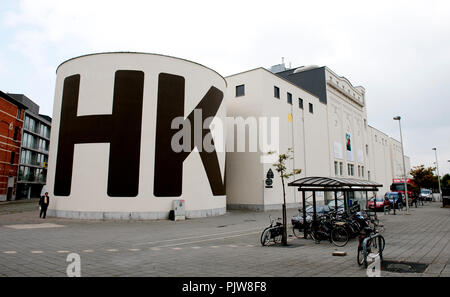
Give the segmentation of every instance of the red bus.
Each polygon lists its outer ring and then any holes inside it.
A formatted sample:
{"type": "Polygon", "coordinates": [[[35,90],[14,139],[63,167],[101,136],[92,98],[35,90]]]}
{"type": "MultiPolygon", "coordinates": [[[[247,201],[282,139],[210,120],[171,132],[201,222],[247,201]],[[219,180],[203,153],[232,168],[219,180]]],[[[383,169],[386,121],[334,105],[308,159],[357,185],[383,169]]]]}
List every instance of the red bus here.
{"type": "MultiPolygon", "coordinates": [[[[393,179],[393,183],[391,184],[390,189],[393,192],[397,192],[402,193],[403,197],[405,195],[405,191],[404,180],[402,179],[393,179]]],[[[408,202],[412,203],[417,198],[414,189],[416,186],[413,179],[406,179],[408,197],[410,201],[408,202]]]]}

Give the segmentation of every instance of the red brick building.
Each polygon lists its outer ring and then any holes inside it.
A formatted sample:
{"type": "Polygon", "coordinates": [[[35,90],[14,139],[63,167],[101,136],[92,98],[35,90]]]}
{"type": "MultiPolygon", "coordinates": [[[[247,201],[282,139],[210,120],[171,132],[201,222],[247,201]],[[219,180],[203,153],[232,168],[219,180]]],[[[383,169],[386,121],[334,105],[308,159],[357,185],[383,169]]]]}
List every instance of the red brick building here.
{"type": "Polygon", "coordinates": [[[24,121],[24,113],[27,107],[10,96],[0,91],[0,201],[9,200],[14,200],[17,180],[18,167],[22,134],[22,129],[24,121]]]}

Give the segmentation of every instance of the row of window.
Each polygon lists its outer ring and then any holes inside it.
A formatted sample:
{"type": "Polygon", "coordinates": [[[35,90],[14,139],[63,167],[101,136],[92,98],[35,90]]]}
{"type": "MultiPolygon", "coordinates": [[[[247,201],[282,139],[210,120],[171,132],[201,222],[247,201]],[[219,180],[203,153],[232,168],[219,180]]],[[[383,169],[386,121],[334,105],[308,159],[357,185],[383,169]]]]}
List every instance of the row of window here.
{"type": "MultiPolygon", "coordinates": [[[[237,87],[236,85],[236,90],[235,95],[236,97],[245,96],[245,85],[238,85],[237,87]]],[[[279,87],[275,86],[274,87],[274,97],[280,99],[280,91],[279,87]]],[[[287,103],[292,105],[293,103],[292,98],[292,94],[288,92],[287,93],[287,103]]],[[[303,99],[299,98],[298,97],[299,106],[300,110],[304,108],[303,103],[303,99]]],[[[314,107],[312,103],[309,103],[309,112],[312,113],[314,112],[314,107]]]]}
{"type": "MultiPolygon", "coordinates": [[[[388,144],[388,140],[384,138],[381,138],[380,140],[381,144],[387,146],[388,144]]],[[[374,137],[376,143],[377,141],[378,143],[378,138],[376,134],[374,137]]]]}
{"type": "MultiPolygon", "coordinates": [[[[274,87],[274,97],[280,99],[280,91],[279,87],[275,86],[274,87]]],[[[292,105],[292,94],[288,92],[287,93],[287,103],[292,105]]],[[[303,100],[302,98],[298,98],[299,107],[300,109],[304,109],[303,100]]],[[[309,112],[312,113],[314,112],[314,108],[312,103],[309,103],[309,112]]]]}
{"type": "Polygon", "coordinates": [[[39,125],[36,121],[36,120],[30,117],[26,116],[25,118],[24,125],[24,129],[27,130],[31,131],[40,135],[44,137],[49,138],[50,136],[50,127],[46,125],[41,123],[39,125]]]}
{"type": "Polygon", "coordinates": [[[48,158],[46,155],[34,152],[27,150],[22,150],[20,158],[20,163],[23,164],[29,164],[34,165],[43,166],[43,163],[46,163],[48,158]]]}
{"type": "Polygon", "coordinates": [[[37,136],[36,138],[35,136],[28,133],[24,133],[23,136],[22,144],[24,147],[41,150],[44,151],[48,151],[48,141],[40,138],[36,141],[37,136]]]}
{"type": "Polygon", "coordinates": [[[19,169],[18,179],[19,181],[40,182],[45,182],[46,180],[46,170],[41,168],[35,168],[24,166],[20,166],[19,169]]]}
{"type": "MultiPolygon", "coordinates": [[[[335,172],[335,176],[343,176],[344,174],[343,166],[343,162],[334,161],[335,172]]],[[[347,175],[350,176],[355,176],[355,165],[350,163],[348,163],[347,166],[347,175]]],[[[364,166],[358,165],[357,170],[358,168],[358,177],[364,178],[365,176],[365,168],[364,166]]],[[[368,177],[370,173],[370,171],[369,170],[368,173],[368,177]]]]}

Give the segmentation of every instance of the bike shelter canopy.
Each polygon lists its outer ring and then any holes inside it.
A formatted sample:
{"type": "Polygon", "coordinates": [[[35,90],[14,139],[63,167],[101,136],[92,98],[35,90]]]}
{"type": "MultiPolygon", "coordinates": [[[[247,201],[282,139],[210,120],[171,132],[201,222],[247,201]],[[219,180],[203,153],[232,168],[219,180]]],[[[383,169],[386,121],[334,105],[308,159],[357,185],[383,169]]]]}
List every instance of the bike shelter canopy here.
{"type": "MultiPolygon", "coordinates": [[[[378,188],[384,186],[378,183],[370,181],[351,178],[327,177],[303,177],[305,178],[298,179],[288,184],[288,186],[297,187],[298,191],[302,192],[303,212],[303,222],[306,222],[306,192],[312,192],[313,204],[313,221],[316,221],[317,217],[316,206],[316,192],[334,192],[335,208],[337,211],[338,207],[338,192],[344,192],[344,207],[346,212],[348,212],[348,192],[365,192],[366,196],[366,202],[368,199],[368,192],[378,191],[378,188]]],[[[305,239],[306,237],[306,228],[305,230],[305,239]]]]}
{"type": "Polygon", "coordinates": [[[294,186],[299,188],[299,191],[363,191],[378,191],[378,187],[382,187],[383,185],[370,181],[351,178],[325,177],[306,177],[294,181],[288,184],[288,186],[294,186]]]}

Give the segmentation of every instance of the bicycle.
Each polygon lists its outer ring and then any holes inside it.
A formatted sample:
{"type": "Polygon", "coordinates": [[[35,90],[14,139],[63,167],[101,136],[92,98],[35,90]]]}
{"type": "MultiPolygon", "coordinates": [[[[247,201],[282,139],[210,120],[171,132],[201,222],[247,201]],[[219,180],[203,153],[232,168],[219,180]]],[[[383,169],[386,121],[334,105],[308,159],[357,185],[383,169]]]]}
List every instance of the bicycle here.
{"type": "Polygon", "coordinates": [[[366,238],[371,236],[374,235],[379,235],[376,237],[368,239],[368,240],[366,244],[366,255],[369,255],[372,251],[383,251],[385,247],[385,241],[384,237],[375,230],[370,228],[371,227],[366,227],[364,228],[366,232],[364,235],[360,235],[359,237],[359,241],[357,255],[357,262],[360,267],[364,264],[365,268],[367,268],[368,264],[364,255],[363,243],[366,238]],[[381,244],[380,248],[378,248],[379,242],[381,242],[381,244]]]}
{"type": "Polygon", "coordinates": [[[309,231],[310,231],[310,235],[317,243],[321,240],[328,240],[336,246],[341,247],[345,246],[348,243],[349,237],[348,233],[344,226],[347,223],[343,222],[337,222],[328,215],[322,215],[316,222],[312,222],[309,231]]]}
{"type": "Polygon", "coordinates": [[[311,222],[312,220],[311,216],[308,214],[306,218],[306,223],[304,222],[303,217],[302,215],[295,216],[291,219],[292,227],[292,232],[295,237],[300,239],[304,238],[305,232],[305,227],[306,229],[306,234],[309,234],[311,222]]]}
{"type": "Polygon", "coordinates": [[[270,244],[271,241],[275,242],[273,243],[281,242],[283,230],[283,226],[281,222],[281,218],[277,218],[276,220],[271,218],[269,214],[270,226],[265,229],[264,230],[261,235],[261,242],[262,246],[266,246],[270,244]]]}

